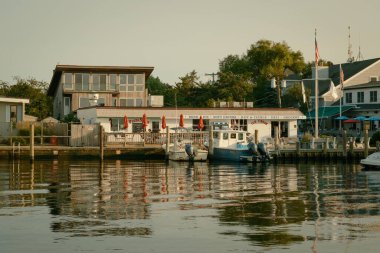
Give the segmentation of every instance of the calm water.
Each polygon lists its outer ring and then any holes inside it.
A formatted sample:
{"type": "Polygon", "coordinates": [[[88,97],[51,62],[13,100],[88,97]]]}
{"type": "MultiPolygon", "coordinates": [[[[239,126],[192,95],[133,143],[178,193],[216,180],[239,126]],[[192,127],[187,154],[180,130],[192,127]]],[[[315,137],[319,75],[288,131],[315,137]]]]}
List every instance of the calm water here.
{"type": "Polygon", "coordinates": [[[359,165],[315,165],[311,164],[261,165],[214,164],[203,163],[192,165],[181,163],[110,161],[102,163],[95,161],[60,161],[34,162],[0,162],[0,252],[197,252],[378,252],[380,233],[380,172],[362,171],[359,165]]]}

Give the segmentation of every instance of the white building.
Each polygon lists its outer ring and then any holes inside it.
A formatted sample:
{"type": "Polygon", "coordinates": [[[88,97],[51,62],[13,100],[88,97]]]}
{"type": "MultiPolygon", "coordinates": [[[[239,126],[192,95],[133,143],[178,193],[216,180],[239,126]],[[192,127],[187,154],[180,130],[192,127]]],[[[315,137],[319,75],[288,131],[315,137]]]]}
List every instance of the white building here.
{"type": "Polygon", "coordinates": [[[197,129],[200,116],[202,116],[205,127],[202,131],[207,131],[211,125],[215,128],[220,127],[236,128],[245,130],[253,134],[258,130],[259,135],[259,139],[274,137],[274,127],[280,125],[280,133],[281,137],[296,137],[298,132],[297,120],[306,118],[298,109],[292,108],[176,108],[132,107],[105,107],[93,106],[95,107],[79,108],[76,114],[83,124],[89,124],[100,123],[104,128],[106,132],[127,132],[129,133],[142,132],[142,118],[144,113],[149,121],[145,131],[160,132],[167,131],[162,129],[162,118],[165,116],[167,127],[172,128],[179,126],[180,116],[182,113],[184,121],[184,127],[187,128],[197,129]],[[124,128],[124,116],[128,121],[128,128],[124,128]]]}

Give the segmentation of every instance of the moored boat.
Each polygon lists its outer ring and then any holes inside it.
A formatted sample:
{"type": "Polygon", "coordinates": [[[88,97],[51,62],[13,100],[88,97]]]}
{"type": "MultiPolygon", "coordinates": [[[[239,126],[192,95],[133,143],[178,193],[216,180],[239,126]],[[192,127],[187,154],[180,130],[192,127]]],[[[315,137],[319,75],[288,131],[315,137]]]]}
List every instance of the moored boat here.
{"type": "Polygon", "coordinates": [[[360,163],[362,165],[366,168],[372,169],[370,168],[376,169],[380,169],[380,152],[376,152],[370,155],[366,158],[361,160],[360,163]]]}
{"type": "Polygon", "coordinates": [[[212,145],[209,146],[209,155],[210,159],[217,160],[221,160],[239,162],[266,162],[270,160],[269,154],[266,150],[264,143],[255,144],[251,138],[247,138],[247,132],[242,130],[220,129],[222,130],[214,130],[212,138],[212,145]]]}

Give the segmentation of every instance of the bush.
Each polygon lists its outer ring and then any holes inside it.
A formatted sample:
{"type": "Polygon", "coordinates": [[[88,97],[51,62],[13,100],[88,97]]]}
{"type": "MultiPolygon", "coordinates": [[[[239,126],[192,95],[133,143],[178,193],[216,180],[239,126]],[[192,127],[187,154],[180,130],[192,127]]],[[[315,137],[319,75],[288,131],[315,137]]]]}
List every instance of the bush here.
{"type": "Polygon", "coordinates": [[[380,141],[380,131],[376,131],[378,132],[375,132],[372,136],[370,140],[369,145],[372,147],[376,146],[376,142],[379,141],[380,141]]]}

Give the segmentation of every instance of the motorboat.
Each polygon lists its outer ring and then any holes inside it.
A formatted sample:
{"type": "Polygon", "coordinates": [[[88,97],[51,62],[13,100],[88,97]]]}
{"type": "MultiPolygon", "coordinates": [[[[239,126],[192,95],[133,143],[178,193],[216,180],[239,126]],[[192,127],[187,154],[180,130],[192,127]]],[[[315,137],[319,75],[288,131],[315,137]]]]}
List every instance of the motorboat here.
{"type": "Polygon", "coordinates": [[[366,158],[361,160],[360,163],[362,165],[366,168],[371,168],[380,169],[380,152],[377,152],[373,153],[366,158]]]}
{"type": "Polygon", "coordinates": [[[173,142],[169,144],[168,150],[166,148],[166,144],[162,145],[163,149],[168,151],[167,156],[168,159],[172,161],[206,161],[208,156],[208,151],[207,147],[202,144],[193,142],[192,140],[185,138],[181,138],[184,136],[191,137],[191,130],[181,127],[171,128],[175,130],[175,136],[173,142]]]}
{"type": "Polygon", "coordinates": [[[268,162],[270,159],[270,155],[266,149],[265,144],[261,143],[255,144],[252,138],[248,137],[248,132],[243,130],[223,129],[213,130],[212,142],[212,146],[209,145],[209,155],[210,159],[217,160],[222,160],[238,162],[268,162]]]}
{"type": "MultiPolygon", "coordinates": [[[[208,156],[208,151],[206,147],[202,145],[193,143],[189,140],[175,140],[174,143],[170,144],[167,156],[168,154],[168,159],[174,161],[206,161],[208,156]]],[[[164,144],[162,149],[166,149],[166,144],[164,144]]]]}

